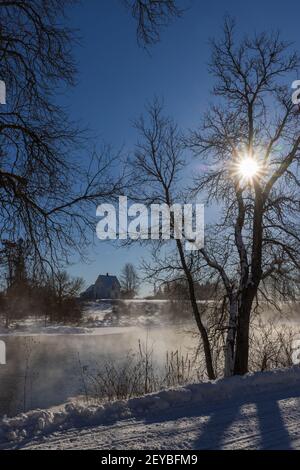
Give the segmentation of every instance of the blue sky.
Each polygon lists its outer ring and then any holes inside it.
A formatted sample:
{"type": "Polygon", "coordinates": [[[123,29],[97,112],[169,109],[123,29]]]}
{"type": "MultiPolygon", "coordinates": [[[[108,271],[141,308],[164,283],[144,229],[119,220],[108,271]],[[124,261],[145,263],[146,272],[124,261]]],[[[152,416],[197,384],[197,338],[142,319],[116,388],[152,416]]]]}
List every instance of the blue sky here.
{"type": "MultiPolygon", "coordinates": [[[[77,86],[63,98],[68,107],[72,116],[90,126],[99,137],[117,148],[123,144],[129,149],[133,147],[136,137],[135,132],[132,127],[132,120],[142,112],[146,101],[151,99],[156,95],[164,98],[166,109],[183,128],[194,128],[211,100],[210,91],[212,84],[207,68],[210,53],[209,39],[220,35],[224,15],[228,13],[236,18],[239,34],[275,30],[279,29],[286,40],[294,42],[296,50],[300,48],[299,20],[300,14],[300,3],[294,0],[276,1],[253,0],[249,2],[218,0],[207,2],[200,0],[184,0],[180,3],[190,6],[181,19],[175,21],[163,32],[160,43],[151,48],[151,56],[136,44],[135,24],[120,0],[85,0],[69,9],[69,24],[79,30],[81,38],[81,46],[76,47],[74,51],[79,71],[77,86]]],[[[88,284],[94,281],[98,274],[107,272],[118,274],[125,262],[132,261],[138,266],[140,257],[147,256],[145,249],[137,246],[130,249],[116,249],[116,245],[97,241],[96,249],[91,248],[89,255],[91,264],[76,263],[69,270],[71,274],[82,276],[88,284]]]]}

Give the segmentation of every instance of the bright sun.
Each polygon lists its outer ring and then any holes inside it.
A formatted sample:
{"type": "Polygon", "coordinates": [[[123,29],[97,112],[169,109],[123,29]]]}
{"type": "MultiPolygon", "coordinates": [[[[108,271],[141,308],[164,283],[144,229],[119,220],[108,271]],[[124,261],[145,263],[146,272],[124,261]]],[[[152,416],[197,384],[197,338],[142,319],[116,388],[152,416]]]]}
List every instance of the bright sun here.
{"type": "Polygon", "coordinates": [[[252,179],[259,173],[260,169],[258,162],[253,158],[251,157],[245,157],[239,162],[238,167],[238,173],[246,180],[250,180],[252,179]]]}

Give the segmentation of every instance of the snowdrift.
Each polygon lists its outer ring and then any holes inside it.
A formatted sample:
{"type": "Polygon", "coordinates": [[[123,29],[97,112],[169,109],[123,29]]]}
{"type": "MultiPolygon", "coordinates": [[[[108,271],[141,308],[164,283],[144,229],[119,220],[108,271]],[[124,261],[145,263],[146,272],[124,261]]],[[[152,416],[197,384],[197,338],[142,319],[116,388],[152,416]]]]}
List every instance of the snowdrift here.
{"type": "Polygon", "coordinates": [[[196,404],[205,406],[210,403],[214,403],[236,397],[250,400],[253,394],[269,391],[279,387],[290,387],[300,383],[300,366],[295,366],[288,369],[277,369],[266,372],[261,372],[197,384],[192,384],[182,387],[167,389],[141,397],[109,403],[99,406],[85,406],[74,403],[67,403],[60,411],[42,410],[36,410],[21,414],[13,418],[4,417],[0,422],[0,444],[11,442],[19,442],[46,434],[77,427],[100,425],[105,425],[119,420],[131,418],[141,419],[163,413],[176,407],[196,404]]]}

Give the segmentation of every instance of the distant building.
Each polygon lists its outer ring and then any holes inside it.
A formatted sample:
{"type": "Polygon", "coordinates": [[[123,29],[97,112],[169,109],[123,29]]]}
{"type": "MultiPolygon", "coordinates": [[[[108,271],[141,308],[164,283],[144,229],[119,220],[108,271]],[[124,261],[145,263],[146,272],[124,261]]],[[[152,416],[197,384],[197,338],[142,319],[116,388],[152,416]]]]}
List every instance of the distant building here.
{"type": "Polygon", "coordinates": [[[86,291],[81,294],[81,298],[86,300],[109,299],[119,299],[121,295],[121,286],[117,277],[116,276],[112,276],[107,273],[106,275],[99,275],[95,283],[88,287],[86,291]]]}

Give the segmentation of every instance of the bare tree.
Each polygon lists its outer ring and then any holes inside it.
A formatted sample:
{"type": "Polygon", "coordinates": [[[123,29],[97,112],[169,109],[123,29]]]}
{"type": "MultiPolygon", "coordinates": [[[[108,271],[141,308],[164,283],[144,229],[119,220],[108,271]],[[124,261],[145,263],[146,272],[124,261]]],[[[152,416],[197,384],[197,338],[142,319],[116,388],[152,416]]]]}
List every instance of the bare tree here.
{"type": "Polygon", "coordinates": [[[122,291],[123,296],[127,298],[133,298],[137,293],[139,284],[139,280],[138,275],[135,268],[133,264],[129,263],[126,263],[122,270],[120,279],[122,291]]]}
{"type": "MultiPolygon", "coordinates": [[[[176,257],[169,256],[159,259],[157,249],[154,254],[156,275],[175,272],[182,268],[189,286],[189,294],[194,314],[204,345],[208,376],[213,378],[212,345],[196,301],[194,284],[201,271],[216,285],[216,305],[221,317],[215,321],[225,333],[225,375],[243,374],[248,371],[250,324],[251,315],[262,299],[275,305],[269,286],[281,289],[281,297],[290,299],[293,288],[297,287],[300,263],[299,226],[299,182],[298,174],[300,153],[299,120],[299,109],[291,101],[290,85],[293,72],[299,70],[299,59],[296,53],[289,53],[289,45],[282,41],[278,34],[264,34],[243,40],[236,46],[234,42],[234,23],[226,19],[223,40],[213,43],[211,70],[218,80],[213,92],[219,99],[219,104],[212,107],[204,117],[201,128],[191,133],[186,140],[186,147],[201,159],[203,172],[195,181],[194,193],[201,193],[208,203],[217,203],[220,209],[218,222],[206,228],[206,240],[204,248],[189,256],[185,255],[181,239],[175,242],[180,261],[180,267],[176,257]],[[289,290],[281,288],[288,283],[289,290]]],[[[161,108],[157,102],[149,108],[149,125],[143,117],[136,124],[142,137],[139,142],[134,163],[141,181],[141,189],[135,198],[147,203],[165,203],[170,208],[178,196],[180,170],[183,166],[180,134],[174,124],[161,116],[161,108]]]]}
{"type": "Polygon", "coordinates": [[[66,271],[60,271],[54,275],[50,280],[51,285],[59,302],[63,302],[64,300],[71,299],[78,296],[82,290],[84,283],[83,278],[74,278],[70,277],[66,271]]]}
{"type": "Polygon", "coordinates": [[[0,218],[1,222],[0,237],[14,242],[22,238],[31,244],[31,249],[37,263],[44,265],[58,266],[67,261],[70,254],[75,250],[82,253],[86,242],[90,240],[89,227],[94,231],[94,212],[97,201],[111,197],[114,193],[122,191],[120,174],[112,172],[115,163],[120,164],[118,152],[115,156],[109,146],[104,146],[100,153],[95,151],[90,159],[86,145],[86,134],[70,121],[63,108],[57,104],[57,93],[74,84],[76,70],[71,51],[75,39],[73,33],[60,22],[66,6],[74,2],[70,0],[38,0],[10,1],[0,0],[0,75],[7,85],[7,106],[0,106],[0,218]]]}
{"type": "Polygon", "coordinates": [[[168,25],[173,18],[180,17],[183,11],[179,7],[176,0],[123,0],[123,1],[130,11],[133,17],[137,22],[137,39],[139,44],[146,47],[160,41],[160,32],[162,28],[168,25]]]}
{"type": "Polygon", "coordinates": [[[225,371],[226,375],[247,373],[248,369],[250,319],[255,300],[262,299],[272,301],[265,285],[270,278],[279,285],[284,278],[292,286],[299,277],[300,258],[299,217],[299,204],[300,120],[299,107],[292,105],[290,89],[292,73],[299,72],[299,56],[289,52],[289,45],[280,39],[279,34],[263,34],[245,38],[239,43],[235,42],[234,22],[226,18],[223,39],[212,43],[212,57],[210,70],[217,81],[213,91],[219,102],[206,113],[199,131],[192,132],[188,140],[188,147],[200,158],[204,168],[203,173],[196,181],[195,191],[207,195],[207,203],[216,202],[221,208],[218,222],[206,234],[206,247],[200,252],[208,268],[222,281],[226,294],[229,315],[226,348],[225,371]]]}
{"type": "MultiPolygon", "coordinates": [[[[179,183],[185,163],[183,155],[182,137],[175,123],[170,119],[163,116],[162,104],[157,100],[147,108],[147,117],[141,117],[135,124],[140,135],[132,165],[138,181],[138,190],[132,194],[132,198],[147,205],[156,203],[171,208],[173,204],[181,198],[179,183]]],[[[176,248],[175,254],[161,256],[159,240],[156,244],[153,255],[155,262],[153,266],[147,265],[145,269],[149,277],[170,274],[174,275],[174,272],[179,271],[179,275],[187,281],[192,311],[202,339],[206,364],[207,375],[211,379],[215,378],[210,345],[208,334],[197,302],[195,288],[198,280],[194,275],[194,255],[187,256],[184,247],[184,241],[178,238],[174,242],[171,235],[171,241],[176,248]]],[[[171,231],[173,235],[175,229],[173,213],[171,211],[170,222],[171,231]]],[[[162,242],[163,246],[168,242],[162,242]]]]}

